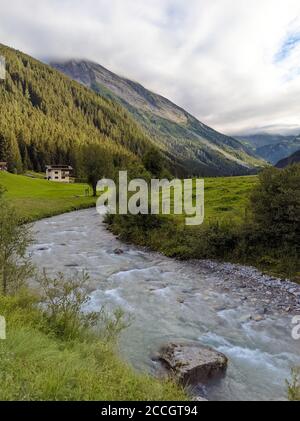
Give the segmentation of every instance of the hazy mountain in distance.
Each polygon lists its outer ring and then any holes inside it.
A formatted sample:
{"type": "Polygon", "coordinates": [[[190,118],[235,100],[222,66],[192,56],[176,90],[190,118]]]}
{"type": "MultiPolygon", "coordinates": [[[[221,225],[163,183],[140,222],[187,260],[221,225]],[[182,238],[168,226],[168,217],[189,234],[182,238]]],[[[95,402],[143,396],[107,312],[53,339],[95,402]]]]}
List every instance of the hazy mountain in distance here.
{"type": "Polygon", "coordinates": [[[268,134],[254,134],[256,135],[242,136],[237,137],[248,147],[252,149],[255,154],[273,165],[277,163],[278,161],[287,157],[294,153],[296,151],[300,149],[300,136],[295,137],[290,135],[288,136],[268,134]]]}
{"type": "Polygon", "coordinates": [[[278,162],[276,165],[277,168],[284,168],[289,165],[292,164],[300,163],[300,150],[299,150],[287,158],[284,159],[278,162]]]}
{"type": "Polygon", "coordinates": [[[238,138],[239,139],[248,145],[252,148],[262,147],[267,145],[276,144],[283,143],[281,142],[292,140],[295,138],[295,135],[283,136],[285,135],[275,134],[264,133],[261,133],[257,134],[252,134],[241,136],[237,136],[238,138]]]}
{"type": "Polygon", "coordinates": [[[52,62],[51,65],[75,80],[92,89],[101,95],[121,103],[150,136],[153,141],[162,149],[167,156],[173,160],[178,160],[190,175],[206,175],[210,176],[227,175],[238,175],[254,173],[265,164],[251,151],[244,145],[236,139],[224,135],[203,124],[190,114],[167,99],[148,90],[138,83],[116,75],[98,64],[87,61],[73,60],[65,62],[52,62]]]}

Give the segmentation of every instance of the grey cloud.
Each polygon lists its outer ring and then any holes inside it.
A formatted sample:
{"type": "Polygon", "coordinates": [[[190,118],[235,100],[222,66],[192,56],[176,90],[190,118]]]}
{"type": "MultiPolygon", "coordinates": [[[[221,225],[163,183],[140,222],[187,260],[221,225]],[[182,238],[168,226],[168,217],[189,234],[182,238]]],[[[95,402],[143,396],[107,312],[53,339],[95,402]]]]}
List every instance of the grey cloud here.
{"type": "Polygon", "coordinates": [[[277,0],[275,8],[273,0],[250,0],[223,0],[142,0],[88,0],[84,2],[77,0],[9,0],[0,0],[0,42],[24,51],[40,59],[55,58],[84,58],[96,61],[115,72],[138,81],[147,87],[169,98],[192,113],[202,121],[226,133],[235,133],[262,129],[287,131],[300,129],[300,76],[299,70],[300,45],[295,42],[283,60],[275,60],[286,45],[290,35],[300,33],[300,5],[298,0],[277,0]]]}

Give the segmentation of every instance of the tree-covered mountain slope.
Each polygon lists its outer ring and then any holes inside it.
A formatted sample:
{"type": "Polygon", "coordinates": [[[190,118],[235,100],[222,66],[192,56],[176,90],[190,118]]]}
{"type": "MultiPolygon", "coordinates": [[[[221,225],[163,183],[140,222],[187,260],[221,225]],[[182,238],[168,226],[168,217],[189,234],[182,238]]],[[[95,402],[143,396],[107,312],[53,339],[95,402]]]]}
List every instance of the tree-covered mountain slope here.
{"type": "Polygon", "coordinates": [[[116,167],[134,161],[138,162],[152,146],[151,140],[123,107],[119,103],[100,96],[52,68],[34,59],[29,56],[0,44],[0,55],[5,57],[6,63],[6,79],[0,81],[0,161],[7,161],[11,170],[33,169],[37,171],[43,171],[46,164],[74,164],[74,155],[79,145],[98,144],[110,153],[116,167]]]}
{"type": "Polygon", "coordinates": [[[185,168],[189,174],[202,175],[234,175],[252,173],[265,164],[258,157],[245,146],[235,139],[219,133],[205,125],[181,108],[177,106],[167,99],[148,90],[136,82],[120,77],[98,64],[87,61],[72,60],[67,62],[51,62],[52,66],[84,85],[91,88],[101,95],[119,101],[143,127],[157,145],[172,159],[178,159],[185,168]]]}
{"type": "Polygon", "coordinates": [[[300,162],[300,150],[299,150],[293,154],[289,157],[282,160],[277,163],[276,166],[278,168],[284,168],[288,166],[288,165],[295,164],[299,164],[300,162]]]}

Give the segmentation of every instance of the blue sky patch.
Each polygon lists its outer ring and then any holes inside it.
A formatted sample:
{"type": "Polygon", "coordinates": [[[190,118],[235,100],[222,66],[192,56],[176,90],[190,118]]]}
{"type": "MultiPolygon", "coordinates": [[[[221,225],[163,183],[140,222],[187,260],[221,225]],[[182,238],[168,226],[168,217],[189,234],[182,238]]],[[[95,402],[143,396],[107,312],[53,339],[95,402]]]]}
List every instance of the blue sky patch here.
{"type": "Polygon", "coordinates": [[[284,40],[284,41],[281,47],[275,56],[275,62],[281,62],[285,60],[296,46],[300,43],[300,32],[297,33],[291,34],[284,40]]]}

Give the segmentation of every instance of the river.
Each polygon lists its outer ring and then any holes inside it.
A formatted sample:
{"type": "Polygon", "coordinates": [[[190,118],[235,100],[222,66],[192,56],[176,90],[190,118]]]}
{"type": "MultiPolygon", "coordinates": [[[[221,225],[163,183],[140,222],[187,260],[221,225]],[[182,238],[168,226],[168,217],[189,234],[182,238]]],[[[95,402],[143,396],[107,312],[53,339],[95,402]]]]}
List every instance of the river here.
{"type": "Polygon", "coordinates": [[[45,268],[50,275],[60,271],[70,275],[85,270],[90,276],[89,290],[91,299],[88,310],[97,311],[104,305],[110,311],[119,306],[132,316],[131,326],[120,336],[120,352],[136,369],[154,372],[156,368],[151,356],[159,350],[160,346],[171,341],[193,340],[210,346],[226,354],[230,360],[226,378],[201,390],[201,394],[210,400],[286,400],[286,388],[285,381],[290,375],[291,366],[300,365],[300,343],[291,338],[291,315],[269,314],[259,323],[248,319],[247,315],[256,312],[252,301],[244,301],[227,290],[223,291],[217,287],[222,281],[220,272],[215,269],[202,268],[187,262],[181,262],[129,245],[123,244],[109,232],[94,208],[62,215],[40,221],[34,224],[35,244],[29,249],[33,260],[39,269],[45,268]],[[123,254],[116,254],[115,249],[123,249],[123,254]]]}

